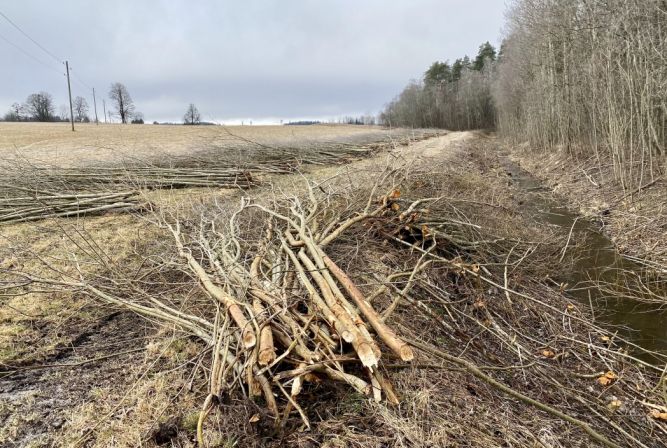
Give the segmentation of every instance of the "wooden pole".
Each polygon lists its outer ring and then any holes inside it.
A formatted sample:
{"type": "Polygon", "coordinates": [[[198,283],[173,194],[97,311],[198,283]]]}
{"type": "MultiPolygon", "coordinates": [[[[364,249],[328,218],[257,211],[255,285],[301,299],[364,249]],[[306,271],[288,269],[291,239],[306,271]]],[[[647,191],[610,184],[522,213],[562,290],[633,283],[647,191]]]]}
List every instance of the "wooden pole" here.
{"type": "Polygon", "coordinates": [[[95,90],[96,89],[92,88],[94,104],[95,120],[96,125],[98,125],[99,124],[96,105],[96,99],[95,90]]]}
{"type": "Polygon", "coordinates": [[[70,78],[68,61],[65,61],[67,78],[68,88],[69,97],[70,113],[70,118],[72,131],[74,132],[73,108],[72,101],[71,89],[70,78]]]}

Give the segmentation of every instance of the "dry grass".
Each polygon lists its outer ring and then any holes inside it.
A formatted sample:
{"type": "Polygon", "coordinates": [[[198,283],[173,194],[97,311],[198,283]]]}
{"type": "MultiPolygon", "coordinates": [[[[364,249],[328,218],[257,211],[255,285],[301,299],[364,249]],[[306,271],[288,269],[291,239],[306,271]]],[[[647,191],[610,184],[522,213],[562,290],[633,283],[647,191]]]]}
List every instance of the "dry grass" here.
{"type": "MultiPolygon", "coordinates": [[[[80,245],[75,236],[80,234],[92,236],[98,244],[97,250],[104,251],[110,263],[121,262],[131,265],[133,252],[138,241],[151,238],[154,230],[140,219],[130,215],[112,215],[76,220],[48,220],[35,224],[29,223],[6,226],[0,229],[0,268],[7,269],[20,263],[26,269],[45,275],[50,274],[38,259],[47,260],[55,268],[65,272],[71,269],[71,259],[63,258],[63,254],[69,253],[76,256],[89,273],[104,268],[95,264],[87,264],[86,253],[94,249],[80,245]],[[31,252],[31,257],[18,259],[16,254],[31,252]]],[[[50,292],[46,295],[33,293],[3,298],[0,309],[0,364],[6,365],[27,364],[45,360],[67,346],[76,335],[73,326],[100,314],[88,310],[88,303],[68,294],[57,294],[50,292]]]]}
{"type": "MultiPolygon", "coordinates": [[[[183,350],[171,347],[162,354],[157,365],[142,361],[138,355],[114,356],[133,344],[147,347],[148,353],[165,342],[162,335],[157,335],[154,343],[135,336],[155,333],[136,317],[132,324],[118,326],[114,311],[71,294],[48,292],[3,297],[0,309],[0,364],[2,370],[29,369],[5,380],[0,373],[0,392],[5,394],[0,407],[0,445],[19,446],[69,445],[94,425],[101,424],[94,438],[96,446],[133,446],[145,439],[150,440],[165,404],[175,406],[173,394],[187,388],[190,372],[176,369],[184,364],[183,350]],[[108,361],[76,367],[32,370],[35,366],[74,363],[112,354],[108,361]],[[103,417],[115,405],[125,417],[108,421],[103,417]],[[59,436],[59,429],[66,421],[68,430],[59,436]]],[[[81,125],[74,134],[61,124],[1,123],[0,128],[0,159],[22,158],[34,163],[69,165],[119,161],[128,156],[151,158],[165,153],[186,157],[191,154],[248,145],[218,127],[81,125]]],[[[70,253],[89,275],[99,273],[106,268],[90,261],[89,251],[104,252],[110,263],[131,270],[142,245],[152,245],[160,240],[153,227],[140,216],[110,214],[79,219],[50,219],[38,222],[7,225],[0,228],[0,269],[10,269],[21,263],[21,268],[40,274],[48,274],[37,258],[47,260],[54,269],[71,270],[73,260],[62,256],[70,253]],[[82,236],[96,243],[96,248],[82,244],[82,236]],[[16,253],[33,255],[17,260],[16,253]]],[[[388,133],[378,128],[347,126],[310,126],[306,127],[240,127],[230,129],[234,134],[266,145],[287,146],[385,141],[388,133]]],[[[145,191],[144,198],[157,207],[179,207],[211,199],[226,200],[239,192],[207,188],[145,191]]],[[[197,391],[182,392],[185,401],[178,404],[179,413],[195,412],[201,404],[197,391]]],[[[223,437],[220,447],[228,442],[223,437]]]]}
{"type": "MultiPolygon", "coordinates": [[[[662,177],[640,192],[635,190],[623,191],[622,187],[614,178],[611,164],[600,166],[595,158],[574,160],[562,150],[546,153],[517,148],[507,148],[521,165],[535,176],[542,179],[557,193],[567,198],[568,203],[573,204],[581,214],[600,223],[601,228],[610,238],[621,253],[645,259],[657,265],[651,266],[667,274],[667,240],[664,235],[667,230],[667,179],[662,177]]],[[[648,185],[652,180],[647,178],[642,181],[642,185],[648,185]]]]}
{"type": "MultiPolygon", "coordinates": [[[[313,432],[300,432],[293,422],[284,433],[276,434],[262,422],[250,423],[250,417],[262,409],[239,395],[232,396],[206,421],[207,446],[400,447],[461,446],[592,446],[589,440],[577,429],[504,395],[450,365],[435,367],[387,367],[404,402],[396,408],[374,403],[346,388],[315,386],[303,393],[312,397],[308,412],[315,416],[313,432]]],[[[197,343],[164,327],[144,329],[139,320],[121,316],[113,319],[126,324],[99,329],[102,337],[113,339],[122,331],[142,353],[120,356],[81,367],[49,370],[45,375],[23,379],[39,383],[0,412],[7,428],[0,432],[0,442],[11,446],[18,439],[26,446],[71,446],[83,440],[87,446],[156,446],[165,436],[167,446],[194,447],[194,417],[206,394],[207,352],[197,343]],[[42,432],[39,439],[28,439],[25,432],[42,428],[35,422],[45,418],[41,409],[50,395],[72,396],[70,401],[54,405],[50,412],[65,421],[42,432]]],[[[522,229],[521,238],[557,241],[558,236],[536,227],[514,211],[521,197],[497,174],[492,152],[469,153],[466,143],[477,138],[475,133],[459,133],[428,140],[343,167],[325,167],[309,171],[308,178],[321,182],[334,178],[351,190],[367,187],[367,179],[389,160],[428,166],[432,158],[439,171],[424,183],[432,182],[439,192],[456,198],[494,204],[461,206],[461,212],[474,213],[475,222],[502,235],[516,235],[516,228],[522,229]]],[[[558,315],[541,314],[518,299],[511,306],[500,291],[480,286],[462,276],[445,271],[431,277],[456,294],[451,307],[478,316],[485,308],[499,317],[519,319],[519,337],[526,334],[546,340],[553,334],[577,332],[558,315]]],[[[160,251],[161,235],[150,231],[143,219],[131,216],[103,216],[78,222],[123,268],[131,271],[136,253],[160,251]]],[[[484,328],[463,344],[460,334],[450,334],[407,306],[398,308],[390,322],[417,339],[430,342],[452,353],[463,352],[480,364],[503,365],[496,357],[509,349],[484,328]]],[[[570,387],[589,386],[582,396],[605,400],[617,391],[598,388],[594,378],[577,380],[557,374],[563,363],[573,372],[579,368],[576,359],[563,357],[564,360],[536,359],[539,369],[554,375],[554,383],[540,384],[538,375],[526,378],[522,368],[498,373],[499,378],[511,386],[556,405],[561,403],[556,380],[570,387]]],[[[382,267],[410,266],[418,254],[388,250],[383,241],[367,241],[363,248],[343,244],[339,257],[351,273],[383,272],[382,267]]],[[[71,223],[67,220],[49,220],[38,225],[13,225],[0,230],[9,240],[21,242],[56,263],[58,251],[77,252],[74,242],[60,240],[56,224],[71,223]]],[[[184,210],[201,207],[201,203],[236,201],[242,193],[205,189],[151,192],[151,200],[164,207],[184,210]]],[[[525,276],[531,269],[519,269],[509,277],[511,286],[533,288],[538,296],[559,309],[567,309],[568,300],[553,289],[531,283],[525,276]]],[[[299,175],[272,177],[273,190],[291,194],[302,193],[303,180],[299,175]]],[[[632,424],[645,418],[640,405],[630,401],[620,410],[632,424]]],[[[622,387],[649,387],[628,372],[622,387]]],[[[355,275],[355,281],[368,292],[378,286],[370,279],[355,275]]],[[[84,358],[121,350],[116,344],[96,352],[77,353],[84,358]]],[[[75,310],[77,298],[65,298],[53,306],[75,310]]],[[[390,297],[380,297],[373,305],[382,310],[390,304],[390,297]]],[[[7,331],[23,319],[13,313],[7,321],[7,331]]],[[[45,298],[27,301],[15,297],[17,306],[30,306],[45,298]]],[[[441,363],[422,353],[419,360],[425,364],[441,363]]],[[[567,411],[585,417],[575,402],[567,411]]],[[[560,348],[565,355],[570,349],[565,342],[560,348]]],[[[524,364],[521,359],[510,359],[509,364],[524,364]]],[[[267,187],[252,196],[272,191],[267,187]]],[[[62,260],[63,267],[73,260],[62,260]]]]}
{"type": "MultiPolygon", "coordinates": [[[[201,152],[238,149],[246,146],[248,140],[264,145],[280,147],[299,145],[303,146],[328,143],[367,143],[386,140],[388,130],[378,127],[335,125],[290,126],[230,126],[134,125],[121,125],[111,124],[103,125],[85,124],[77,125],[76,133],[72,133],[67,123],[0,123],[0,160],[19,156],[33,163],[45,163],[62,166],[75,166],[103,162],[116,162],[136,158],[149,159],[160,155],[181,156],[201,152]]],[[[400,136],[409,131],[393,131],[400,136]]]]}

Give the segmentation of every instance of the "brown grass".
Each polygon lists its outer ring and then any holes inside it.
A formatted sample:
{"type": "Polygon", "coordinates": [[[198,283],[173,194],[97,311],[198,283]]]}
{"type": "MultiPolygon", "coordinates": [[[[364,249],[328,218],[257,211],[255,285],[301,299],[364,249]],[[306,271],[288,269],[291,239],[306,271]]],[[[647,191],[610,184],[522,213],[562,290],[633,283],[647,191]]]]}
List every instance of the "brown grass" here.
{"type": "MultiPolygon", "coordinates": [[[[251,423],[249,418],[263,409],[235,394],[207,420],[205,435],[210,446],[388,447],[475,446],[591,446],[581,432],[563,422],[506,396],[448,364],[436,368],[414,367],[387,367],[403,402],[396,408],[374,403],[345,388],[314,387],[304,393],[312,396],[308,412],[317,417],[313,432],[299,432],[297,418],[282,435],[274,433],[263,422],[251,423]]],[[[30,389],[20,402],[0,411],[9,423],[0,433],[0,444],[27,439],[25,433],[40,427],[35,423],[45,417],[41,408],[49,395],[57,393],[74,397],[71,401],[49,411],[66,419],[62,425],[45,431],[34,445],[72,446],[83,439],[87,446],[156,446],[161,433],[170,434],[167,446],[195,447],[193,418],[204,400],[207,359],[200,363],[203,346],[166,328],[147,328],[148,339],[136,339],[136,346],[146,348],[143,353],[113,358],[83,367],[49,370],[43,390],[30,389]],[[87,387],[85,393],[73,393],[77,385],[66,377],[79,379],[87,387]]],[[[520,227],[524,238],[551,240],[558,237],[535,227],[513,211],[520,198],[497,173],[492,152],[470,153],[464,143],[475,138],[474,133],[459,133],[425,141],[346,166],[314,169],[307,176],[318,181],[338,177],[354,192],[389,159],[411,166],[437,160],[438,176],[430,180],[450,196],[495,204],[501,208],[481,206],[475,215],[476,222],[500,234],[515,235],[520,227]]],[[[477,298],[496,315],[520,319],[520,334],[532,334],[536,327],[548,334],[535,336],[541,339],[565,330],[560,316],[540,315],[519,300],[510,306],[500,291],[484,287],[444,270],[435,279],[452,288],[461,288],[454,303],[474,315],[477,298]]],[[[140,244],[160,251],[160,234],[148,230],[148,223],[134,216],[107,216],[82,220],[91,236],[125,268],[131,269],[135,250],[152,253],[140,244]]],[[[390,320],[404,332],[456,354],[463,350],[479,364],[494,364],[507,348],[483,330],[464,346],[452,335],[406,306],[398,308],[390,320]]],[[[72,241],[61,241],[55,224],[72,224],[67,220],[53,220],[34,225],[16,225],[0,229],[9,240],[17,241],[55,262],[60,250],[77,251],[72,241]]],[[[341,258],[349,272],[368,272],[383,266],[409,265],[418,254],[403,252],[400,258],[380,241],[368,241],[364,248],[343,247],[341,258]]],[[[235,201],[241,193],[204,190],[151,193],[153,202],[176,209],[192,208],[194,202],[235,201]]],[[[539,376],[524,378],[520,369],[497,373],[509,385],[553,404],[560,403],[556,385],[535,383],[539,376]]],[[[567,299],[554,290],[530,282],[524,277],[529,270],[520,269],[509,277],[512,286],[534,288],[539,297],[560,309],[567,309],[567,299]]],[[[275,188],[295,195],[303,190],[303,179],[297,175],[271,178],[275,188]]],[[[615,391],[598,389],[594,378],[579,382],[566,382],[567,388],[587,384],[591,392],[605,398],[615,391]]],[[[628,421],[644,421],[640,404],[627,402],[628,421]]],[[[538,360],[539,369],[556,372],[561,360],[538,360]]],[[[52,306],[76,309],[76,297],[64,298],[52,306]]],[[[15,314],[8,314],[7,332],[24,319],[15,314]]],[[[128,319],[134,327],[122,327],[131,338],[143,324],[128,319]]],[[[373,279],[354,278],[369,291],[374,289],[373,279]]],[[[390,298],[385,296],[372,304],[381,310],[389,305],[390,298]]],[[[577,370],[576,358],[563,359],[571,371],[577,370]]],[[[419,360],[427,364],[440,363],[422,353],[419,360]]],[[[32,306],[19,298],[14,298],[16,306],[32,306]]],[[[30,304],[49,299],[35,296],[30,304]]],[[[580,414],[575,402],[571,412],[580,414]]],[[[460,208],[474,212],[474,206],[460,208]]],[[[514,358],[511,363],[524,364],[514,358]]],[[[559,381],[570,380],[554,376],[559,381]]]]}
{"type": "Polygon", "coordinates": [[[652,184],[641,191],[634,190],[623,191],[622,186],[614,179],[613,168],[610,164],[600,166],[594,158],[574,160],[562,150],[546,153],[517,148],[508,148],[515,159],[527,170],[537,177],[542,179],[557,193],[567,198],[567,202],[573,205],[583,215],[600,223],[602,229],[610,238],[621,253],[646,259],[663,274],[667,273],[667,239],[665,235],[667,228],[667,177],[658,178],[653,184],[650,178],[643,179],[642,185],[652,184]]]}
{"type": "Polygon", "coordinates": [[[131,125],[109,124],[103,125],[85,124],[77,125],[76,132],[72,133],[67,123],[0,123],[0,159],[19,157],[24,158],[33,163],[45,163],[63,166],[77,166],[99,162],[117,162],[128,159],[153,157],[162,155],[181,156],[199,152],[242,148],[248,144],[245,139],[264,145],[277,147],[334,142],[361,143],[383,140],[387,137],[387,130],[377,127],[337,125],[287,126],[219,126],[148,125],[131,125]]]}

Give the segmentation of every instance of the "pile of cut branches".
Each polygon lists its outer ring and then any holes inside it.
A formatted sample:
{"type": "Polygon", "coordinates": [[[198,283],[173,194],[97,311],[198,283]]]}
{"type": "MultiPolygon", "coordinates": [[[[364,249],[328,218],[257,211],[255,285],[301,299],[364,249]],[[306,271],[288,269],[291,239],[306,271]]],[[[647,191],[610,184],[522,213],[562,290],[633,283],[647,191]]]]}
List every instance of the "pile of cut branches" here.
{"type": "MultiPolygon", "coordinates": [[[[119,168],[107,167],[65,168],[60,167],[48,168],[32,166],[24,169],[18,169],[7,173],[5,180],[32,190],[71,192],[87,192],[105,190],[105,191],[132,188],[154,189],[198,187],[233,188],[245,189],[256,185],[257,181],[253,177],[249,171],[233,168],[176,168],[141,166],[131,166],[119,168]]],[[[8,193],[13,187],[9,185],[1,189],[8,193]]]]}
{"type": "MultiPolygon", "coordinates": [[[[661,370],[618,347],[637,348],[591,322],[574,304],[524,279],[525,289],[511,288],[513,270],[531,258],[536,245],[514,229],[507,235],[496,235],[478,217],[488,215],[489,208],[510,214],[484,198],[453,197],[442,189],[443,177],[431,166],[420,173],[388,168],[363,186],[308,182],[302,197],[269,191],[273,194],[260,200],[241,199],[240,207],[227,203],[192,204],[192,212],[158,210],[152,216],[168,237],[131,272],[125,273],[105,260],[98,262],[108,270],[96,277],[83,273],[78,262],[73,271],[59,270],[57,277],[46,278],[15,270],[8,272],[7,292],[52,287],[78,292],[170,325],[202,340],[211,354],[206,379],[207,396],[198,423],[198,439],[203,446],[203,429],[210,412],[235,392],[264,403],[258,418],[281,426],[295,414],[305,428],[311,427],[313,398],[309,391],[324,386],[345,385],[364,396],[396,404],[408,390],[395,388],[396,376],[387,374],[392,368],[448,371],[433,382],[452,380],[448,387],[471,387],[468,374],[498,394],[486,393],[490,408],[512,405],[500,418],[550,417],[549,428],[563,429],[572,424],[605,446],[645,443],[653,430],[665,434],[660,422],[642,417],[651,406],[660,407],[661,370]]],[[[526,426],[505,436],[521,445],[520,432],[532,433],[539,426],[527,421],[526,426]]],[[[483,434],[492,434],[493,423],[476,423],[483,434]]]]}
{"type": "Polygon", "coordinates": [[[134,210],[140,205],[137,191],[106,192],[94,193],[68,194],[47,191],[23,189],[9,186],[7,188],[18,192],[22,192],[24,196],[15,196],[0,198],[0,225],[60,217],[75,217],[105,213],[109,211],[134,210]]]}
{"type": "Polygon", "coordinates": [[[252,173],[271,173],[282,174],[292,172],[304,165],[340,165],[367,158],[382,151],[390,150],[416,142],[446,134],[443,130],[392,130],[382,139],[373,138],[355,142],[306,140],[296,140],[293,145],[263,143],[232,133],[227,127],[223,128],[234,143],[232,146],[222,145],[215,141],[209,143],[210,148],[202,150],[186,156],[167,157],[166,161],[152,161],[151,164],[183,168],[199,167],[237,168],[252,173]]]}

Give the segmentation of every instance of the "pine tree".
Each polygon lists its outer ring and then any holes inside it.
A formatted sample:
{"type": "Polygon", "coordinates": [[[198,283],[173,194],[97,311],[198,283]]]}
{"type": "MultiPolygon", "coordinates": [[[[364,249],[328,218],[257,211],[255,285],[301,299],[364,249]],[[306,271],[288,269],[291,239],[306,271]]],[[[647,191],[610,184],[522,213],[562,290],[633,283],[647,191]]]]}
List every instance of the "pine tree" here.
{"type": "Polygon", "coordinates": [[[487,41],[479,47],[478,53],[473,64],[472,69],[479,71],[483,70],[486,60],[495,61],[496,57],[496,51],[494,47],[487,41]]]}
{"type": "Polygon", "coordinates": [[[447,62],[435,61],[430,67],[424,74],[424,80],[425,84],[430,85],[434,85],[440,83],[446,82],[450,82],[452,78],[451,68],[447,62]]]}

